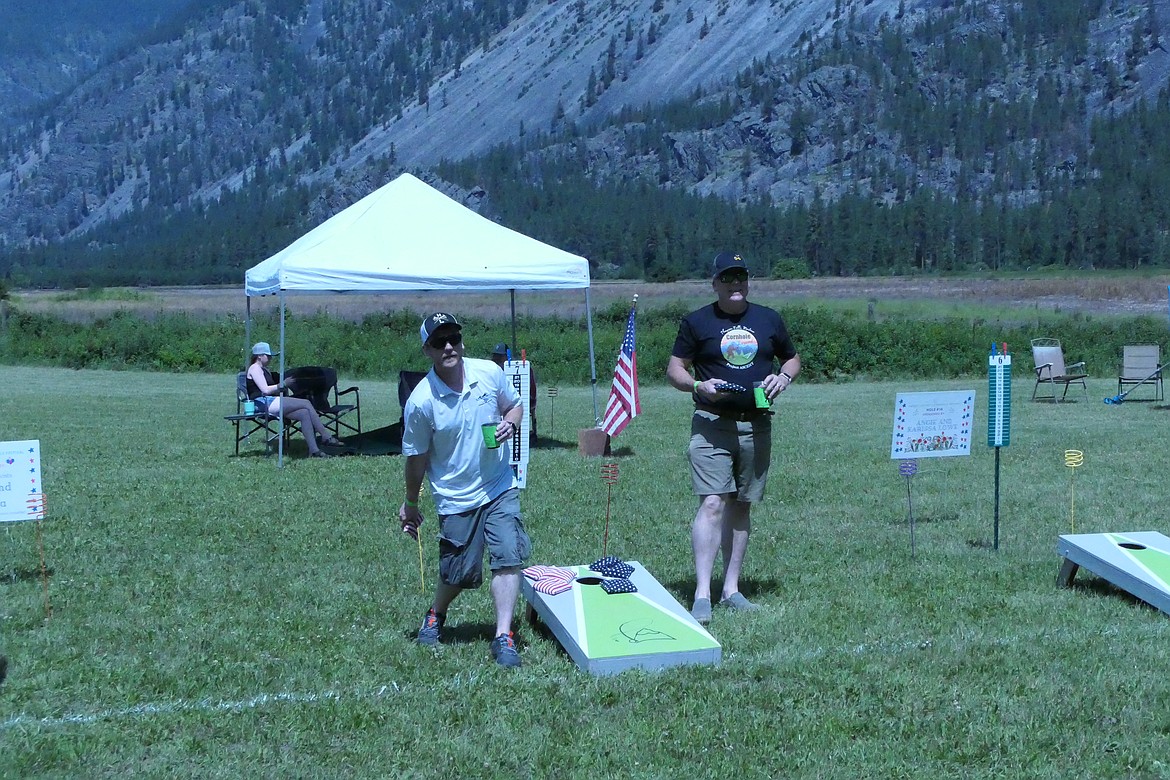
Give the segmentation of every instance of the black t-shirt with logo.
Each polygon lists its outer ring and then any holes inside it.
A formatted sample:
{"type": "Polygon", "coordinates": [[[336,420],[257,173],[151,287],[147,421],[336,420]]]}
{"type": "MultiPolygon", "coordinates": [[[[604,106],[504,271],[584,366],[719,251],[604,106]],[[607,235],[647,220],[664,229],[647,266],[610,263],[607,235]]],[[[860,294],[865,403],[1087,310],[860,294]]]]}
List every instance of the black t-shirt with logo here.
{"type": "Polygon", "coordinates": [[[753,385],[773,372],[777,360],[781,364],[797,354],[781,315],[772,308],[750,303],[742,314],[731,315],[725,312],[714,302],[687,315],[682,319],[672,352],[672,356],[691,361],[698,382],[713,378],[743,386],[749,392],[736,394],[715,404],[704,398],[695,397],[697,403],[726,407],[729,411],[755,409],[751,389],[753,385]]]}

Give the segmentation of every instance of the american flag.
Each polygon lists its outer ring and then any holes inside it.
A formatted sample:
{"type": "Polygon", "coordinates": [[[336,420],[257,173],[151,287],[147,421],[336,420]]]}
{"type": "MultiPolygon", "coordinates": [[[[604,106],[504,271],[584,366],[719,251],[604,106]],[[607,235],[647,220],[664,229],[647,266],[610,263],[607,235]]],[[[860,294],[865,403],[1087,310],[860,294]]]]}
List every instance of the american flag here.
{"type": "Polygon", "coordinates": [[[612,437],[618,435],[634,417],[641,413],[638,386],[635,341],[635,324],[636,300],[630,312],[625,333],[614,374],[612,389],[600,428],[612,437]]]}

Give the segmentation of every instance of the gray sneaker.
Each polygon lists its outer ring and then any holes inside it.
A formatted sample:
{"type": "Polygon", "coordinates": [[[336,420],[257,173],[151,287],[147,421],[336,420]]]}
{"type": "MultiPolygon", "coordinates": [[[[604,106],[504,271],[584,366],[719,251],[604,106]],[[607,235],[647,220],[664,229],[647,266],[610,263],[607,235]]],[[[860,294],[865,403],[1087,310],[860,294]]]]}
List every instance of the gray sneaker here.
{"type": "Polygon", "coordinates": [[[705,598],[697,598],[694,602],[691,612],[692,617],[701,624],[705,625],[710,622],[712,614],[711,603],[709,599],[705,598]]]}
{"type": "Polygon", "coordinates": [[[516,668],[521,666],[521,659],[515,645],[513,634],[510,632],[506,634],[499,634],[491,643],[491,655],[498,665],[507,668],[516,668]]]}
{"type": "Polygon", "coordinates": [[[724,598],[719,602],[720,606],[739,611],[754,611],[760,609],[759,605],[751,602],[738,591],[730,596],[724,598]]]}
{"type": "Polygon", "coordinates": [[[445,621],[445,615],[439,615],[431,608],[427,613],[421,626],[416,641],[420,644],[430,646],[438,645],[441,639],[441,630],[445,621]]]}

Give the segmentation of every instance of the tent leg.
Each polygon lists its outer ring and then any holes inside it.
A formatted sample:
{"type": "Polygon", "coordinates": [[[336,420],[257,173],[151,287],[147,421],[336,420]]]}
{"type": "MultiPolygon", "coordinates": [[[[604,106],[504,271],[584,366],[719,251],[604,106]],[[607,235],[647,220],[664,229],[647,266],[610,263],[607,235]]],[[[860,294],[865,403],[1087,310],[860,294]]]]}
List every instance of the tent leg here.
{"type": "MultiPolygon", "coordinates": [[[[286,311],[284,290],[280,294],[280,329],[279,333],[280,349],[280,371],[279,376],[282,381],[285,373],[285,331],[286,311]]],[[[284,405],[282,402],[279,406],[278,433],[278,468],[283,468],[284,440],[284,405]]]]}
{"type": "Polygon", "coordinates": [[[597,380],[595,364],[595,354],[593,334],[593,327],[591,315],[590,291],[587,286],[585,289],[585,299],[589,352],[592,398],[595,417],[595,425],[599,427],[601,421],[598,402],[597,391],[597,380]]]}

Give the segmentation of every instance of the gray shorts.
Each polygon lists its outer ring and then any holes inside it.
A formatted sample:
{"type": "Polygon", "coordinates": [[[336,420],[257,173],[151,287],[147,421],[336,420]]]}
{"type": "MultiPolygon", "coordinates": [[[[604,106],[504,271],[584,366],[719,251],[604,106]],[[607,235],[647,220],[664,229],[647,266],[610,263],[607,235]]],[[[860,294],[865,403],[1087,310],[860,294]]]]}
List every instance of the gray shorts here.
{"type": "Polygon", "coordinates": [[[478,588],[482,583],[483,558],[485,546],[489,552],[489,566],[492,571],[522,566],[530,554],[531,543],[520,518],[519,490],[513,487],[481,507],[464,513],[439,517],[440,579],[446,584],[466,589],[478,588]]]}
{"type": "Polygon", "coordinates": [[[737,501],[753,503],[761,501],[766,487],[771,455],[771,416],[765,415],[743,422],[696,409],[692,418],[692,432],[688,449],[694,493],[701,496],[735,493],[737,501]]]}

